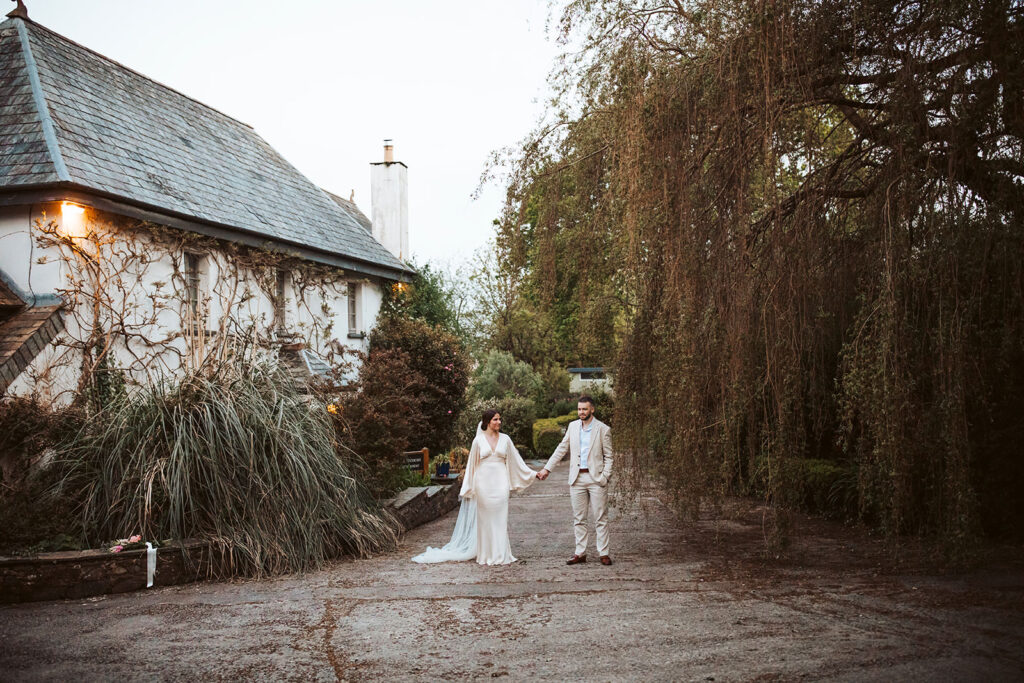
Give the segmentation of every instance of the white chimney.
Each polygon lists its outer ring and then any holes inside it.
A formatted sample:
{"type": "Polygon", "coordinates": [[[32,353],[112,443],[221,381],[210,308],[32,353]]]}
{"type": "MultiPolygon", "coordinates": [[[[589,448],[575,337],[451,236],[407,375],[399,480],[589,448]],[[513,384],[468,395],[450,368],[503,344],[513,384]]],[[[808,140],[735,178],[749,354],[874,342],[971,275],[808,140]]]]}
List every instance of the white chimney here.
{"type": "Polygon", "coordinates": [[[375,239],[402,261],[409,259],[407,168],[404,163],[394,161],[393,146],[390,139],[386,139],[384,148],[385,160],[381,162],[371,163],[371,203],[372,233],[375,239]]]}

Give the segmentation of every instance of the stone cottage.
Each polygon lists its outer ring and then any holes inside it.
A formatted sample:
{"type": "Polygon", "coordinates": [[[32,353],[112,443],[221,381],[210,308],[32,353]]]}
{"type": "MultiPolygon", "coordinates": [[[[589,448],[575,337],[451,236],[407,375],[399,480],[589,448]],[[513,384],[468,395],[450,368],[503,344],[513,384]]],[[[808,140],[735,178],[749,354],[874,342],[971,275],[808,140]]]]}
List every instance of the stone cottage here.
{"type": "Polygon", "coordinates": [[[0,393],[38,395],[54,401],[68,400],[99,368],[118,368],[132,381],[146,382],[246,344],[284,356],[300,372],[315,373],[351,350],[364,348],[386,289],[409,279],[406,165],[394,161],[392,147],[385,145],[385,161],[371,165],[373,222],[351,202],[320,189],[286,161],[249,126],[34,23],[20,4],[0,26],[0,393]]]}

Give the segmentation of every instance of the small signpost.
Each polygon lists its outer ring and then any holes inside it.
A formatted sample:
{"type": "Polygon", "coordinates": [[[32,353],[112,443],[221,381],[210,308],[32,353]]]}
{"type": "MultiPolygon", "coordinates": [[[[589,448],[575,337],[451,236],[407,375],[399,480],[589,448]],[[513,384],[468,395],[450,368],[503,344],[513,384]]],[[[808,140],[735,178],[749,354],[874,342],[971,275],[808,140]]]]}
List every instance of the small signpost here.
{"type": "Polygon", "coordinates": [[[405,467],[411,471],[419,473],[423,476],[427,476],[429,472],[429,449],[425,447],[422,450],[403,452],[405,467]]]}

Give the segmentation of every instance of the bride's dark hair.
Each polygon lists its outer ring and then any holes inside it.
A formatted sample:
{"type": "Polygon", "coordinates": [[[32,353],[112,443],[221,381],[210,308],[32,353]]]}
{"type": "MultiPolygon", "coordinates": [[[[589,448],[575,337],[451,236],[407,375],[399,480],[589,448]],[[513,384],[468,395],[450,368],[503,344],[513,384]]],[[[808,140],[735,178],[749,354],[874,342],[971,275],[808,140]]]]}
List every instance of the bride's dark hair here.
{"type": "Polygon", "coordinates": [[[484,411],[483,411],[481,419],[481,430],[486,431],[490,422],[494,416],[499,414],[499,411],[489,409],[484,411]]]}

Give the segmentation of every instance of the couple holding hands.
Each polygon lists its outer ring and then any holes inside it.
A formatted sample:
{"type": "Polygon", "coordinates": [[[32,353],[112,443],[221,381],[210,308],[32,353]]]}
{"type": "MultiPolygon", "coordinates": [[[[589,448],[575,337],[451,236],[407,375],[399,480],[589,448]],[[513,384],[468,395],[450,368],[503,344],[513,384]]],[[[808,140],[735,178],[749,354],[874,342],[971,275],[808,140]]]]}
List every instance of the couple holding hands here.
{"type": "Polygon", "coordinates": [[[501,415],[492,409],[484,412],[469,454],[460,494],[460,511],[451,540],[443,548],[430,548],[413,558],[413,562],[428,563],[476,559],[479,564],[508,564],[516,560],[511,551],[508,534],[508,509],[510,492],[524,489],[537,480],[545,480],[554,467],[567,453],[570,457],[569,480],[576,550],[566,564],[573,565],[585,562],[588,543],[588,512],[594,519],[597,549],[602,564],[611,565],[607,524],[607,487],[613,460],[609,426],[594,418],[594,400],[588,396],[580,396],[578,403],[578,419],[570,423],[562,440],[541,471],[533,471],[525,463],[508,435],[501,433],[501,415]]]}

